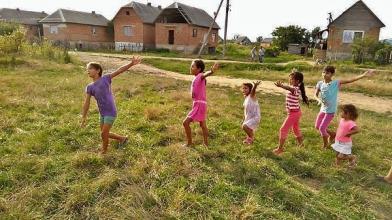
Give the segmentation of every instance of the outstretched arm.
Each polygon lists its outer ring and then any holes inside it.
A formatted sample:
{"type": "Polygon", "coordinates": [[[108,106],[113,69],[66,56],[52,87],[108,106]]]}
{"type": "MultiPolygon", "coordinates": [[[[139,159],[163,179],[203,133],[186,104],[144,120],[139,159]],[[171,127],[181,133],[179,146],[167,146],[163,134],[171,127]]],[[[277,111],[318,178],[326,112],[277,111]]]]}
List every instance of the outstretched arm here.
{"type": "Polygon", "coordinates": [[[250,94],[253,99],[256,95],[256,90],[258,86],[261,82],[262,81],[257,81],[253,83],[253,87],[250,93],[250,94]]]}
{"type": "Polygon", "coordinates": [[[87,114],[90,106],[90,102],[91,96],[90,94],[86,94],[85,100],[82,111],[82,116],[81,127],[85,127],[86,126],[87,114]]]}
{"type": "Polygon", "coordinates": [[[278,81],[274,83],[276,86],[284,89],[289,91],[293,93],[295,91],[294,88],[287,85],[285,85],[280,81],[278,81]]]}
{"type": "Polygon", "coordinates": [[[204,73],[202,77],[202,79],[204,79],[215,73],[219,68],[219,64],[218,63],[214,63],[214,64],[211,68],[211,70],[204,73]]]}
{"type": "Polygon", "coordinates": [[[375,70],[369,70],[364,73],[354,78],[346,80],[340,80],[340,84],[348,84],[359,80],[363,78],[373,76],[375,74],[375,70]]]}
{"type": "Polygon", "coordinates": [[[132,57],[131,62],[127,64],[122,66],[112,73],[110,74],[111,78],[113,78],[117,76],[126,71],[133,66],[137,65],[137,64],[141,63],[141,58],[139,57],[132,57]]]}

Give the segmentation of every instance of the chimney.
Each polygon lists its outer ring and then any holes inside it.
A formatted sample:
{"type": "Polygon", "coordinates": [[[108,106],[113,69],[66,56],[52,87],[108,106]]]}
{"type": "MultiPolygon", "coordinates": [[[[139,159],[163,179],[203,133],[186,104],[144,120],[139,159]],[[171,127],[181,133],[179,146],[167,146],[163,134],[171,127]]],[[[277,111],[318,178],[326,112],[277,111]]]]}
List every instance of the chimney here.
{"type": "Polygon", "coordinates": [[[148,2],[147,5],[151,7],[152,6],[151,2],[148,2]]]}
{"type": "Polygon", "coordinates": [[[42,14],[45,14],[45,11],[41,11],[42,14]]]}
{"type": "Polygon", "coordinates": [[[161,10],[162,10],[162,6],[160,5],[158,5],[158,9],[161,10]]]}
{"type": "Polygon", "coordinates": [[[20,11],[20,9],[18,8],[15,9],[18,11],[20,11]]]}
{"type": "Polygon", "coordinates": [[[97,13],[94,11],[92,11],[92,14],[95,15],[97,13]]]}

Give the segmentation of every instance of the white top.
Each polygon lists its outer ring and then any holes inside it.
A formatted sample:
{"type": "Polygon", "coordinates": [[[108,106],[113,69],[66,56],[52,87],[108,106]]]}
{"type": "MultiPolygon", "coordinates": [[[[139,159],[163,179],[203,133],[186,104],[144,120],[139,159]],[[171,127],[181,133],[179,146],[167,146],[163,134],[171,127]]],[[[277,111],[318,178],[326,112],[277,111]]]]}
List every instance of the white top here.
{"type": "Polygon", "coordinates": [[[254,99],[253,100],[249,94],[245,99],[243,106],[244,106],[244,112],[245,120],[243,121],[249,121],[247,120],[253,119],[260,120],[260,107],[258,101],[254,99]]]}

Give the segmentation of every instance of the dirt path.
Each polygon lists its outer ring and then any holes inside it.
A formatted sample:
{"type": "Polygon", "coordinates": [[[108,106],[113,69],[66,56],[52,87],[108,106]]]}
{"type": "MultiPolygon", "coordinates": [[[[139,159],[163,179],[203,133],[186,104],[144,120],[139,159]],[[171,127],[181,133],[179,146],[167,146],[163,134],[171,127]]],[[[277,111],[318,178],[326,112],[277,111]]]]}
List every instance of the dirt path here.
{"type": "MultiPolygon", "coordinates": [[[[341,92],[339,95],[339,103],[351,103],[362,109],[380,113],[385,113],[392,114],[392,99],[377,97],[372,97],[357,93],[353,93],[341,92]]],[[[98,54],[78,53],[77,56],[84,62],[88,62],[93,60],[101,63],[104,67],[109,69],[118,67],[128,62],[122,58],[107,56],[102,56],[98,54]]],[[[139,72],[157,76],[171,78],[188,81],[192,81],[193,77],[194,76],[181,74],[156,68],[148,65],[140,64],[141,65],[135,66],[133,70],[139,72]]],[[[226,86],[234,88],[241,86],[245,82],[255,81],[254,80],[235,78],[231,78],[220,76],[210,76],[207,83],[222,86],[226,86]]],[[[261,92],[265,93],[284,94],[285,91],[277,87],[270,81],[262,81],[261,92]]],[[[309,95],[310,98],[314,92],[314,88],[306,88],[306,91],[309,95]]]]}
{"type": "MultiPolygon", "coordinates": [[[[101,53],[81,52],[76,52],[81,56],[97,56],[111,58],[121,58],[119,59],[126,58],[130,58],[128,57],[132,55],[115,54],[101,53]]],[[[145,56],[143,54],[143,57],[151,59],[175,60],[178,61],[188,61],[190,62],[194,60],[194,58],[185,58],[173,57],[169,57],[149,56],[151,55],[145,56]]],[[[260,64],[257,62],[244,61],[224,60],[214,60],[202,59],[206,62],[210,62],[229,63],[250,64],[260,64]]],[[[295,61],[291,61],[284,63],[269,63],[267,64],[272,64],[280,66],[284,66],[292,63],[299,62],[304,62],[309,64],[310,65],[314,66],[315,62],[307,60],[299,60],[295,61]]]]}

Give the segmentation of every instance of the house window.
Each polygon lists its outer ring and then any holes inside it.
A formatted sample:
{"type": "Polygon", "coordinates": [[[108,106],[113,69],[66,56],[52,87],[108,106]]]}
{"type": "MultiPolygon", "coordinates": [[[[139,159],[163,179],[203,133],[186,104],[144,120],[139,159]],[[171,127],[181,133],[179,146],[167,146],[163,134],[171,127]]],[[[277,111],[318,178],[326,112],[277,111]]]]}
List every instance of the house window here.
{"type": "Polygon", "coordinates": [[[193,34],[192,35],[193,37],[197,37],[197,29],[193,29],[193,34]]]}
{"type": "Polygon", "coordinates": [[[357,39],[363,39],[364,35],[364,31],[358,31],[348,30],[344,30],[343,33],[343,43],[352,43],[357,39]]]}
{"type": "Polygon", "coordinates": [[[131,26],[124,26],[123,28],[123,32],[125,36],[133,36],[133,27],[131,26]]]}
{"type": "Polygon", "coordinates": [[[56,26],[50,26],[49,29],[50,34],[58,34],[58,27],[56,26]]]}
{"type": "Polygon", "coordinates": [[[126,15],[130,15],[130,11],[126,11],[126,15]]]}
{"type": "Polygon", "coordinates": [[[96,27],[92,27],[92,35],[96,35],[97,34],[96,29],[96,27]]]}
{"type": "Polygon", "coordinates": [[[216,42],[216,33],[212,33],[211,38],[212,38],[212,42],[216,42]]]}

